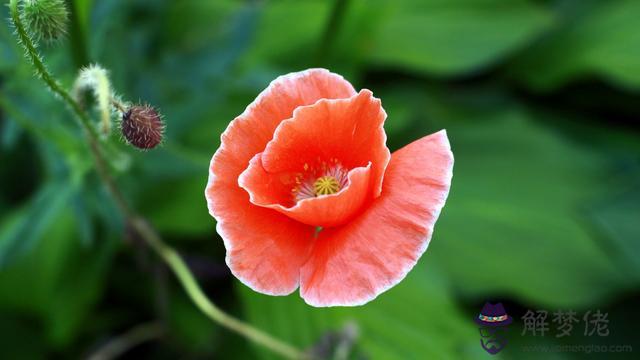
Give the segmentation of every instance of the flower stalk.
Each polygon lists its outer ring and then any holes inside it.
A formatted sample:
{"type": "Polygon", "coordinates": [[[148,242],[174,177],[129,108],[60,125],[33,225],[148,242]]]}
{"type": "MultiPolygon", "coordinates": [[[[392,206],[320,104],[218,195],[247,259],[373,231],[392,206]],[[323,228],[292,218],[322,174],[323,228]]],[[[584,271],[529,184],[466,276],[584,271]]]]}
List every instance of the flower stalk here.
{"type": "MultiPolygon", "coordinates": [[[[26,56],[33,66],[36,73],[53,93],[64,101],[75,115],[81,128],[84,130],[98,175],[101,179],[122,215],[135,232],[147,245],[151,247],[173,272],[194,304],[210,319],[222,326],[289,359],[300,359],[309,358],[306,354],[292,346],[279,340],[264,332],[227,314],[211,302],[197,282],[194,276],[176,250],[164,243],[157,233],[142,216],[138,215],[129,205],[110,173],[108,168],[106,159],[101,151],[98,134],[91,121],[90,117],[68,91],[64,89],[47,69],[40,55],[37,51],[31,36],[22,23],[18,6],[18,0],[10,0],[9,6],[11,19],[14,25],[19,42],[24,48],[26,56]]],[[[114,105],[120,103],[109,98],[114,105]]]]}
{"type": "Polygon", "coordinates": [[[129,350],[147,341],[151,341],[164,335],[165,331],[164,327],[159,323],[154,322],[152,323],[142,324],[138,325],[119,337],[116,338],[109,342],[103,347],[99,349],[94,353],[87,357],[88,360],[108,360],[117,359],[129,350]]]}

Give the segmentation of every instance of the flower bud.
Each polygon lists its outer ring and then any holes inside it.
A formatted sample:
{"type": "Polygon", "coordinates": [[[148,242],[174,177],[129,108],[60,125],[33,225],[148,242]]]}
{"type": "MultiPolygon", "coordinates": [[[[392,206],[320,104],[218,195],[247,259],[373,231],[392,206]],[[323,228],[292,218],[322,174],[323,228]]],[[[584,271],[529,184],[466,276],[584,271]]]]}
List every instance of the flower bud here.
{"type": "Polygon", "coordinates": [[[68,18],[68,12],[66,8],[64,0],[24,0],[21,13],[23,21],[32,36],[35,42],[51,42],[63,37],[66,33],[66,29],[68,18]]]}
{"type": "Polygon", "coordinates": [[[152,107],[148,105],[137,105],[128,109],[123,115],[121,125],[122,134],[130,144],[141,149],[150,149],[155,147],[162,141],[164,126],[160,114],[152,107]]]}

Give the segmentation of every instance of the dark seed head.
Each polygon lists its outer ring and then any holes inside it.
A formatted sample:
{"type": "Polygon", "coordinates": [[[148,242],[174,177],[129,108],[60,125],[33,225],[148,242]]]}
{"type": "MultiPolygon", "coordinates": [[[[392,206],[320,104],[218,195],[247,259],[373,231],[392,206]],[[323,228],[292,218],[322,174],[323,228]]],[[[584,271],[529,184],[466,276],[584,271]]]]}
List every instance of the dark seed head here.
{"type": "Polygon", "coordinates": [[[162,141],[164,126],[160,115],[153,107],[146,105],[138,105],[130,108],[123,114],[121,126],[123,136],[131,144],[141,149],[150,149],[155,147],[162,141]]]}

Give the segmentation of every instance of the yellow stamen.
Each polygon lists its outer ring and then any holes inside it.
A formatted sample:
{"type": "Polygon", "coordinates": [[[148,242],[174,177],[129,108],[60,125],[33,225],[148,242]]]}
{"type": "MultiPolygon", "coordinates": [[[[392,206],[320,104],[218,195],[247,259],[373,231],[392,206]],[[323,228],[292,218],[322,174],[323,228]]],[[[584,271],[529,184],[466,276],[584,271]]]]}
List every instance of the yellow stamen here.
{"type": "Polygon", "coordinates": [[[340,189],[340,185],[336,178],[332,176],[324,176],[319,178],[315,181],[313,185],[316,196],[323,195],[327,195],[337,193],[340,189]]]}

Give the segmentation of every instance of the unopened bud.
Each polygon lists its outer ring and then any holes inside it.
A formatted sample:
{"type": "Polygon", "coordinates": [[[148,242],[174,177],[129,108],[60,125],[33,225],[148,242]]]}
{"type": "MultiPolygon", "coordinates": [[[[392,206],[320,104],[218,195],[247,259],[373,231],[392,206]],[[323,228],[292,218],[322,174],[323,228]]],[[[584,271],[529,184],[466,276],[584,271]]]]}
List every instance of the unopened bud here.
{"type": "Polygon", "coordinates": [[[66,34],[66,29],[68,18],[68,12],[66,8],[64,0],[24,0],[21,13],[24,23],[36,42],[52,42],[62,37],[66,34]]]}
{"type": "Polygon", "coordinates": [[[152,107],[148,105],[137,105],[128,109],[123,115],[121,125],[122,134],[129,143],[141,149],[150,149],[155,147],[162,141],[164,126],[160,114],[152,107]]]}

